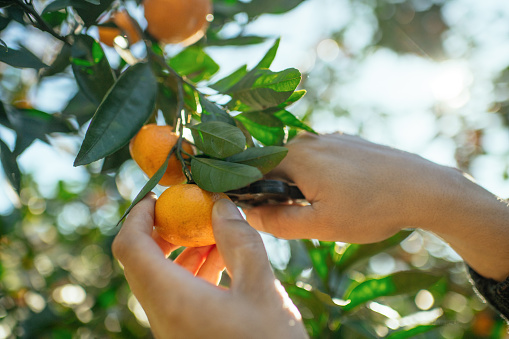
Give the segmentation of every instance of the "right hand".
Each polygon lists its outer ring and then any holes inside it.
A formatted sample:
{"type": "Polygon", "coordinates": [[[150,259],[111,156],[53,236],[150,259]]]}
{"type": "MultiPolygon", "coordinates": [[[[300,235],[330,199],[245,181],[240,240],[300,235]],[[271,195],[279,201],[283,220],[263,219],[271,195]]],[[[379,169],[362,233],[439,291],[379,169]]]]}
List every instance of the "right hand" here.
{"type": "Polygon", "coordinates": [[[155,196],[150,193],[133,208],[111,246],[114,254],[123,265],[126,278],[132,291],[144,309],[150,322],[155,338],[307,338],[300,314],[279,281],[274,277],[260,235],[248,225],[232,202],[225,199],[216,202],[212,212],[213,231],[218,245],[185,249],[173,262],[165,258],[177,247],[161,239],[153,229],[155,196]],[[232,279],[231,287],[227,289],[216,287],[225,265],[232,279]]]}
{"type": "Polygon", "coordinates": [[[354,243],[369,243],[381,241],[396,233],[402,228],[411,226],[416,227],[431,222],[434,198],[444,194],[451,177],[463,177],[459,171],[430,162],[417,155],[373,143],[352,135],[343,134],[317,135],[305,133],[288,143],[289,154],[268,176],[293,182],[300,188],[310,205],[304,206],[295,205],[263,206],[245,211],[249,223],[258,230],[268,232],[285,239],[312,238],[327,241],[340,241],[354,243]]]}

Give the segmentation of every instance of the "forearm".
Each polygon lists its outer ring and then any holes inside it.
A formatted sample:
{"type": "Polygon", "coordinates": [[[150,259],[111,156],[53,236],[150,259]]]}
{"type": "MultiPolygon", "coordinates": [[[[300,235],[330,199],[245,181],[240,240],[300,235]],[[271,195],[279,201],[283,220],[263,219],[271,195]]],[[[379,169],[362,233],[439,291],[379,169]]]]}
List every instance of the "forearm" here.
{"type": "Polygon", "coordinates": [[[506,202],[472,182],[458,171],[446,168],[442,168],[440,175],[444,176],[440,186],[435,194],[439,199],[430,198],[428,218],[421,227],[434,233],[446,241],[465,261],[468,265],[484,277],[499,281],[505,280],[509,275],[509,208],[506,202]]]}

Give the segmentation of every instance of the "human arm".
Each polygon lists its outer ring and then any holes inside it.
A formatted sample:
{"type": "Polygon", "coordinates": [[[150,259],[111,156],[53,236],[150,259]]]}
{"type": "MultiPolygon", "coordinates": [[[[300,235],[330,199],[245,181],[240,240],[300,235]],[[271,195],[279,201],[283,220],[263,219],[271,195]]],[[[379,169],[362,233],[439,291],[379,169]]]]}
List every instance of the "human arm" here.
{"type": "Polygon", "coordinates": [[[316,135],[306,133],[288,144],[289,154],[270,175],[293,182],[300,188],[310,205],[263,206],[246,211],[248,222],[257,229],[288,239],[304,238],[355,243],[371,243],[383,240],[404,228],[419,228],[433,232],[449,243],[471,268],[483,276],[500,282],[509,277],[509,209],[506,203],[473,182],[456,169],[438,165],[414,154],[372,143],[358,137],[344,134],[316,135]]]}
{"type": "Polygon", "coordinates": [[[299,313],[278,281],[274,276],[259,234],[246,223],[235,206],[227,200],[221,200],[216,203],[213,210],[213,227],[217,245],[198,248],[186,248],[173,263],[166,257],[176,248],[158,237],[153,231],[154,196],[149,195],[134,207],[113,243],[113,253],[124,267],[124,273],[133,293],[137,298],[144,309],[150,322],[153,333],[158,338],[196,338],[208,337],[233,338],[305,338],[306,334],[302,324],[299,313]],[[233,282],[228,290],[216,286],[225,266],[231,276],[233,282]]]}

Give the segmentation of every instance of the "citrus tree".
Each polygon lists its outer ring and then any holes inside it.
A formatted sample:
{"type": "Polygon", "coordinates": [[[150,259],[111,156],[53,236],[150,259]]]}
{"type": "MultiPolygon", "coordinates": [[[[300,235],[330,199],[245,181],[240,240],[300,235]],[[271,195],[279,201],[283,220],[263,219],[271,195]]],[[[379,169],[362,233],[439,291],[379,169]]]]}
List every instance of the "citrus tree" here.
{"type": "MultiPolygon", "coordinates": [[[[312,81],[302,81],[301,72],[294,68],[271,70],[280,42],[277,38],[253,67],[243,66],[218,79],[221,61],[213,59],[207,52],[208,47],[256,45],[266,41],[265,37],[245,34],[243,28],[262,14],[282,14],[299,6],[302,0],[266,0],[166,1],[55,0],[51,1],[1,0],[0,30],[10,31],[0,42],[1,81],[0,124],[14,133],[14,140],[0,139],[0,157],[6,177],[19,198],[19,205],[11,214],[1,217],[2,244],[0,318],[4,337],[78,338],[101,337],[149,337],[148,323],[138,303],[130,293],[120,269],[111,256],[110,247],[116,227],[139,200],[154,188],[188,183],[215,194],[243,187],[260,179],[283,159],[287,151],[284,144],[302,130],[315,133],[311,127],[289,111],[288,107],[301,99],[308,105],[322,105],[321,99],[311,92],[307,97],[303,87],[313,86],[312,81]],[[84,166],[91,175],[86,185],[74,186],[61,182],[51,197],[43,196],[31,176],[20,171],[17,161],[36,139],[45,142],[56,135],[79,139],[73,165],[84,166]],[[49,113],[33,107],[27,94],[47,79],[72,79],[78,90],[63,102],[61,111],[49,113]],[[131,201],[122,196],[119,181],[124,167],[133,159],[146,174],[146,182],[131,201]],[[23,36],[38,35],[44,42],[43,53],[36,53],[23,43],[23,36]],[[236,35],[225,35],[222,30],[234,21],[240,28],[236,35]],[[32,70],[30,81],[26,81],[17,69],[32,70]]],[[[460,264],[444,258],[435,258],[429,266],[417,266],[399,244],[426,240],[426,236],[407,231],[378,244],[363,245],[306,241],[288,241],[290,257],[284,265],[274,265],[275,272],[300,310],[310,336],[318,338],[441,337],[441,327],[454,323],[453,337],[502,337],[504,322],[483,307],[461,275],[460,264]],[[369,261],[373,258],[396,258],[401,266],[396,273],[374,276],[369,275],[369,261]],[[432,310],[415,302],[416,298],[426,299],[430,294],[435,303],[432,310]]],[[[379,42],[397,49],[402,47],[388,38],[395,27],[380,19],[385,34],[379,42]]],[[[381,12],[386,3],[381,0],[376,9],[381,12]]],[[[225,274],[222,284],[227,286],[229,282],[225,274]]],[[[424,44],[429,37],[419,36],[424,44]]]]}

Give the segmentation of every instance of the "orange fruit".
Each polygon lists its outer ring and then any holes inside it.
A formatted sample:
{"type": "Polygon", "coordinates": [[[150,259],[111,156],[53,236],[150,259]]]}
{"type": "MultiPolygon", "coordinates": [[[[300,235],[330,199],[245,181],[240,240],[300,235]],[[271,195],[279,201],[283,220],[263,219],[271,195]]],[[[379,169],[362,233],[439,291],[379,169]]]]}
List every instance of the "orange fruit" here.
{"type": "Polygon", "coordinates": [[[208,22],[207,17],[212,14],[212,5],[211,0],[144,0],[145,17],[147,21],[147,31],[157,40],[164,43],[190,45],[197,41],[203,37],[208,26],[208,22]]]}
{"type": "Polygon", "coordinates": [[[197,247],[215,244],[212,226],[212,209],[215,202],[221,199],[229,199],[227,195],[223,193],[214,193],[206,191],[194,184],[181,184],[172,186],[165,190],[156,201],[155,208],[155,228],[161,237],[170,243],[177,245],[189,247],[197,247]]]}
{"type": "Polygon", "coordinates": [[[113,27],[102,26],[98,27],[99,36],[99,40],[110,47],[114,47],[114,40],[117,36],[121,35],[127,38],[127,39],[131,45],[141,40],[141,37],[133,22],[133,20],[125,10],[121,10],[114,13],[111,17],[107,22],[112,22],[119,28],[113,27]]]}
{"type": "MultiPolygon", "coordinates": [[[[141,128],[134,138],[130,141],[129,148],[132,157],[138,165],[149,177],[153,176],[165,161],[168,154],[172,147],[177,143],[179,136],[173,132],[171,126],[161,126],[154,124],[147,124],[141,128]]],[[[174,151],[168,162],[167,170],[159,182],[160,185],[167,186],[183,183],[186,179],[182,169],[181,163],[176,156],[174,151]]],[[[182,143],[182,149],[189,154],[194,154],[194,149],[185,139],[182,143]]],[[[189,157],[183,154],[184,159],[189,157]]]]}

